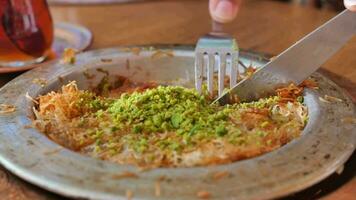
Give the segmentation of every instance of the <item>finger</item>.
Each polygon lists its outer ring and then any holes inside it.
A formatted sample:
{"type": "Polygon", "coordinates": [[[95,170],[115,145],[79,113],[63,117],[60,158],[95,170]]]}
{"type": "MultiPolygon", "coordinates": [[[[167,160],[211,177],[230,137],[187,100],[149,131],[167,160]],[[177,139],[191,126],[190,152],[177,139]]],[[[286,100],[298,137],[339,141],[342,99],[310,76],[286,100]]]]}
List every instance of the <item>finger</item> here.
{"type": "Polygon", "coordinates": [[[231,22],[236,16],[240,6],[241,0],[210,0],[209,3],[209,10],[211,15],[214,20],[219,22],[224,23],[231,22]]]}
{"type": "Polygon", "coordinates": [[[356,13],[356,0],[344,0],[345,7],[350,10],[353,11],[355,11],[356,13]]]}

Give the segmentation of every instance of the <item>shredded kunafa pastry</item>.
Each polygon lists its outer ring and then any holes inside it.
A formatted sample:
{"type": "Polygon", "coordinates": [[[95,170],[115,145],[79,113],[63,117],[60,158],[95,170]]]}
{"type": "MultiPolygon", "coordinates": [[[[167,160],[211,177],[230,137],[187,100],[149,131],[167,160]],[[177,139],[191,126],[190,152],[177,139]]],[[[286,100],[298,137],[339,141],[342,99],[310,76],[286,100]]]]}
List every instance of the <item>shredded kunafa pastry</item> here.
{"type": "Polygon", "coordinates": [[[299,137],[308,119],[307,107],[303,104],[302,87],[291,85],[285,88],[281,88],[276,91],[277,95],[248,103],[238,103],[222,106],[215,104],[211,104],[212,100],[208,95],[200,94],[195,90],[177,86],[159,86],[153,83],[134,83],[121,77],[121,82],[114,87],[104,83],[99,85],[100,91],[93,92],[79,89],[74,81],[66,85],[58,92],[51,92],[37,98],[38,104],[34,110],[36,118],[33,122],[37,128],[51,139],[65,147],[89,156],[122,164],[131,164],[143,167],[178,167],[201,166],[234,162],[238,160],[254,157],[276,149],[299,137]]]}

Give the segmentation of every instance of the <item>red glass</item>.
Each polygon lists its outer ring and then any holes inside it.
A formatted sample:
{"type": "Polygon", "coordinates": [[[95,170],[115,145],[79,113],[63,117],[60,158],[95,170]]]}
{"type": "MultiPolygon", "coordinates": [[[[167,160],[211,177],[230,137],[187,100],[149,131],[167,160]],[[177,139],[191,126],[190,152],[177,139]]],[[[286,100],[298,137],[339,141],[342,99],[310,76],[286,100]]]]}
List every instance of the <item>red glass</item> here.
{"type": "Polygon", "coordinates": [[[46,57],[50,50],[53,39],[53,24],[46,0],[0,0],[0,65],[5,66],[21,66],[36,62],[41,62],[46,57]]]}

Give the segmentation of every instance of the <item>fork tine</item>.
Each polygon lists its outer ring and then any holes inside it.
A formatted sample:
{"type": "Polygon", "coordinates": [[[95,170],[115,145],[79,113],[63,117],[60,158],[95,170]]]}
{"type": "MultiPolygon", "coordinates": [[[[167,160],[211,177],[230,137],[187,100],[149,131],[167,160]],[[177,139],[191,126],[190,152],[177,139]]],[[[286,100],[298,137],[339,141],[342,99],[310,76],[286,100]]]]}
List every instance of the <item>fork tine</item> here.
{"type": "Polygon", "coordinates": [[[220,97],[223,93],[224,87],[224,81],[226,73],[226,56],[225,54],[221,54],[219,59],[218,70],[218,93],[220,97]]]}
{"type": "Polygon", "coordinates": [[[215,56],[217,55],[213,54],[209,54],[208,56],[208,60],[207,75],[207,82],[208,90],[211,96],[212,94],[213,96],[213,87],[214,83],[213,85],[214,80],[213,79],[214,72],[215,60],[215,56]]]}
{"type": "Polygon", "coordinates": [[[232,88],[237,84],[238,68],[238,58],[239,54],[238,52],[234,52],[231,54],[230,73],[230,88],[232,88]]]}
{"type": "Polygon", "coordinates": [[[199,52],[196,52],[195,65],[195,84],[196,90],[200,93],[201,93],[202,87],[203,71],[203,54],[199,52]]]}

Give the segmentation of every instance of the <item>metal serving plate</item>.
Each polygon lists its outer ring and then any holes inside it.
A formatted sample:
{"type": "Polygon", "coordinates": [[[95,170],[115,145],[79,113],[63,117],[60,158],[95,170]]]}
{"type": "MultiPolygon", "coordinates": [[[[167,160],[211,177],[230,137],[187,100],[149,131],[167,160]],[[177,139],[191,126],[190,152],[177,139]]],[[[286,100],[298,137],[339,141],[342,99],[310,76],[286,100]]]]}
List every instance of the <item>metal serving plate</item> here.
{"type": "MultiPolygon", "coordinates": [[[[105,74],[95,69],[101,68],[115,74],[127,76],[134,80],[146,81],[153,80],[163,83],[193,85],[193,65],[194,61],[192,48],[184,47],[153,49],[144,48],[139,53],[136,48],[132,52],[126,49],[118,48],[92,51],[78,55],[76,64],[62,64],[58,60],[43,65],[22,75],[9,83],[0,90],[0,103],[16,105],[16,112],[0,115],[0,162],[9,170],[23,179],[49,190],[69,197],[83,197],[93,199],[126,199],[126,191],[131,191],[136,199],[197,199],[197,192],[208,191],[211,195],[210,199],[266,199],[278,197],[298,191],[320,181],[337,170],[349,157],[355,149],[356,137],[356,126],[349,121],[355,117],[355,108],[349,97],[343,93],[340,88],[326,78],[317,73],[313,75],[321,88],[317,90],[305,90],[305,101],[309,109],[309,121],[301,137],[275,151],[258,157],[229,164],[205,167],[181,168],[162,168],[144,171],[132,166],[111,163],[84,156],[66,149],[62,148],[34,129],[26,127],[32,122],[28,117],[33,116],[31,110],[32,102],[25,97],[26,92],[33,97],[58,88],[70,80],[76,80],[82,90],[98,83],[105,74]],[[319,100],[326,95],[333,96],[343,100],[329,103],[319,100]],[[48,86],[42,87],[34,83],[33,78],[42,78],[48,81],[48,86]],[[127,171],[136,173],[138,177],[117,178],[127,171]],[[230,175],[217,180],[213,177],[219,172],[227,171],[230,175]],[[90,81],[82,74],[84,72],[97,75],[90,81]],[[157,198],[157,189],[160,189],[160,196],[157,198]],[[161,187],[157,188],[158,179],[161,187]]],[[[248,65],[262,66],[267,60],[255,54],[241,52],[241,60],[248,65]]]]}

